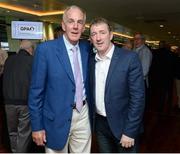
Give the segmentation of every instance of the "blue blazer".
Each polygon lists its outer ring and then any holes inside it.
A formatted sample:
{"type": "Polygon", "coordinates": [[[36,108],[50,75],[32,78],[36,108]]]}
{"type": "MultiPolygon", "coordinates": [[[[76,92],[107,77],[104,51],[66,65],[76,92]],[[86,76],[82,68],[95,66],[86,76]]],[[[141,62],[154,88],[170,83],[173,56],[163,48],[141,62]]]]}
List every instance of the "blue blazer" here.
{"type": "MultiPolygon", "coordinates": [[[[34,59],[32,75],[32,80],[30,88],[29,97],[29,105],[32,128],[32,131],[46,130],[47,147],[57,150],[61,150],[65,145],[68,137],[71,124],[72,115],[75,93],[75,83],[73,74],[70,62],[66,48],[64,43],[63,36],[58,39],[54,40],[45,42],[39,45],[36,50],[34,59]]],[[[90,47],[89,43],[86,41],[80,41],[79,44],[81,55],[82,61],[83,77],[87,94],[87,98],[89,101],[88,92],[87,76],[88,70],[88,63],[90,47]]]]}
{"type": "MultiPolygon", "coordinates": [[[[106,81],[105,90],[105,108],[107,116],[107,120],[111,130],[113,134],[119,141],[123,133],[124,134],[130,137],[135,138],[140,131],[141,122],[142,122],[144,108],[145,104],[144,97],[144,83],[143,78],[142,67],[139,59],[136,53],[131,51],[127,51],[127,50],[116,47],[115,48],[110,65],[106,81]]],[[[90,88],[91,100],[94,105],[94,120],[95,118],[95,92],[99,89],[95,89],[95,63],[96,63],[95,59],[95,55],[91,55],[90,62],[90,75],[91,73],[90,82],[90,88]]]]}

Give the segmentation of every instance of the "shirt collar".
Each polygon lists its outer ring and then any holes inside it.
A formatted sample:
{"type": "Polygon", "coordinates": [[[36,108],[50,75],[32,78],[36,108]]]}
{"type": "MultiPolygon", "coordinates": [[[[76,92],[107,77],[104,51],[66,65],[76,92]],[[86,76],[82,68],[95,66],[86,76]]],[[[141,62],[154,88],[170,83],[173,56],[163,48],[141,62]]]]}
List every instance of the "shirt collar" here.
{"type": "Polygon", "coordinates": [[[63,34],[63,39],[66,47],[69,52],[73,47],[75,47],[79,48],[78,45],[79,47],[79,42],[75,45],[73,45],[68,41],[64,35],[63,34]]]}
{"type": "Polygon", "coordinates": [[[104,59],[103,59],[99,56],[98,52],[96,53],[95,58],[96,61],[101,61],[105,59],[107,59],[111,60],[112,58],[113,53],[115,48],[114,43],[111,48],[107,54],[106,54],[104,59]]]}

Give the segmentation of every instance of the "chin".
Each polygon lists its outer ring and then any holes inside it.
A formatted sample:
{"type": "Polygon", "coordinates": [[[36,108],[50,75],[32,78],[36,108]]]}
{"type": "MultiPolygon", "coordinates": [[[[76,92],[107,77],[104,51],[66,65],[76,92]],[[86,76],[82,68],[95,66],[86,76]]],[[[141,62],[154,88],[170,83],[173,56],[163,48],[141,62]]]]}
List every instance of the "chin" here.
{"type": "Polygon", "coordinates": [[[97,49],[100,51],[105,49],[102,47],[97,47],[97,49]]]}
{"type": "Polygon", "coordinates": [[[78,36],[74,36],[76,37],[72,37],[71,40],[73,41],[77,41],[81,38],[78,36]]]}

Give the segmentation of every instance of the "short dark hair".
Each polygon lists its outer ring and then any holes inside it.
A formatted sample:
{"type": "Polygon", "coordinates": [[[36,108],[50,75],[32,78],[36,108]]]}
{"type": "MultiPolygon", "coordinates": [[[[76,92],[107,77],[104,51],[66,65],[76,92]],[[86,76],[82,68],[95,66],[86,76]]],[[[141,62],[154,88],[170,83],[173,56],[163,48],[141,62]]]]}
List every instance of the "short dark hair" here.
{"type": "Polygon", "coordinates": [[[101,17],[97,17],[91,21],[90,24],[90,28],[89,29],[93,26],[91,25],[95,25],[98,24],[103,23],[107,24],[109,31],[112,32],[113,30],[112,26],[107,19],[101,17]]]}

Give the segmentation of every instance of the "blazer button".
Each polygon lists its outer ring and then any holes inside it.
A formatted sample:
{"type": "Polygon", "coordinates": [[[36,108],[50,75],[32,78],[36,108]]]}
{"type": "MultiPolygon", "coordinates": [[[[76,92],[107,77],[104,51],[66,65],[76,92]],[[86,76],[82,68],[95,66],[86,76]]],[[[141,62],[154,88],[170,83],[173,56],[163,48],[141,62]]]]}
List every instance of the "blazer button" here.
{"type": "Polygon", "coordinates": [[[68,119],[68,122],[71,122],[71,119],[68,119]]]}
{"type": "Polygon", "coordinates": [[[75,92],[75,89],[72,89],[72,92],[75,92]]]}

